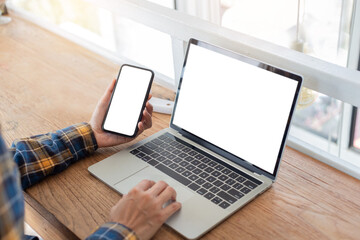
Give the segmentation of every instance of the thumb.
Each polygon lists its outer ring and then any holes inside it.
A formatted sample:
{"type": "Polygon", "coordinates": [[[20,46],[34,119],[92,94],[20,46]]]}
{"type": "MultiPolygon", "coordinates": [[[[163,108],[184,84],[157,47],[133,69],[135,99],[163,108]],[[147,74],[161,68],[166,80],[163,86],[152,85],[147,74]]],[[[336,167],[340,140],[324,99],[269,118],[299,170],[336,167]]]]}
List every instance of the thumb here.
{"type": "Polygon", "coordinates": [[[116,82],[116,78],[115,80],[114,78],[108,86],[105,92],[100,101],[102,104],[106,104],[106,106],[109,102],[111,98],[112,93],[115,87],[116,82]]]}

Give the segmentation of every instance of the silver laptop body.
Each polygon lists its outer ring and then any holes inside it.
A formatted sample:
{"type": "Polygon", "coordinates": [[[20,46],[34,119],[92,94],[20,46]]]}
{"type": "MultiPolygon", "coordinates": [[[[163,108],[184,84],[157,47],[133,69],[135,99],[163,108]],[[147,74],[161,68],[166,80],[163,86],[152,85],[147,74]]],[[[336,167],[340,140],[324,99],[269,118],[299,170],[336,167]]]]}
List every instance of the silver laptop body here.
{"type": "Polygon", "coordinates": [[[181,210],[168,219],[166,224],[188,239],[197,239],[269,188],[275,180],[298,96],[302,82],[301,76],[273,66],[195,39],[190,39],[179,84],[170,126],[143,140],[89,167],[90,173],[121,194],[125,194],[143,179],[150,179],[155,181],[164,180],[177,191],[177,200],[183,204],[181,210]]]}

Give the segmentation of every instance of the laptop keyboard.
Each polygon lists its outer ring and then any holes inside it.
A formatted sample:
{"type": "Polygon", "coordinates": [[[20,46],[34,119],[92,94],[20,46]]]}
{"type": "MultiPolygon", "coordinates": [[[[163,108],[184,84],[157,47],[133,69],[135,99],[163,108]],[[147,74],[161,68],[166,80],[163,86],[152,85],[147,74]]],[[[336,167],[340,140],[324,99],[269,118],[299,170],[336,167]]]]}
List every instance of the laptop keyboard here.
{"type": "Polygon", "coordinates": [[[131,153],[166,174],[175,179],[187,187],[201,195],[215,204],[225,209],[250,192],[262,183],[262,182],[237,169],[223,162],[195,147],[177,138],[169,133],[165,133],[151,141],[132,150],[131,153]]]}

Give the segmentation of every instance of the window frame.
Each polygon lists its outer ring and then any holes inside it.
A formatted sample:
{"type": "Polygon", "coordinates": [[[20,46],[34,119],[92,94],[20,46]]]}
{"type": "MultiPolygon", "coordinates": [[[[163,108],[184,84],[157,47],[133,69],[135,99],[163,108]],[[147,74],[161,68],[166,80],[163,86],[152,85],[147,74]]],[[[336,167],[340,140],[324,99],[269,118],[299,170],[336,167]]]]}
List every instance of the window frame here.
{"type": "MultiPolygon", "coordinates": [[[[334,156],[303,141],[289,135],[288,145],[360,179],[360,168],[349,162],[345,162],[340,158],[354,157],[359,158],[359,154],[349,148],[351,116],[352,105],[360,107],[360,76],[360,72],[355,70],[359,67],[360,39],[360,1],[354,1],[352,22],[351,27],[352,31],[349,54],[348,69],[268,42],[227,29],[208,21],[146,1],[116,0],[105,0],[101,1],[87,0],[87,1],[110,11],[114,14],[122,16],[170,35],[172,39],[172,45],[174,60],[175,81],[157,72],[156,82],[172,90],[176,90],[188,39],[195,38],[246,55],[264,62],[270,62],[275,66],[299,73],[304,77],[304,86],[327,95],[348,103],[344,103],[341,121],[339,146],[336,151],[338,156],[334,156]]],[[[29,20],[79,44],[117,63],[135,63],[131,60],[116,55],[96,45],[77,38],[53,26],[27,16],[29,20]]],[[[21,15],[27,15],[23,11],[21,15]]],[[[12,7],[16,11],[20,11],[12,7]]]]}

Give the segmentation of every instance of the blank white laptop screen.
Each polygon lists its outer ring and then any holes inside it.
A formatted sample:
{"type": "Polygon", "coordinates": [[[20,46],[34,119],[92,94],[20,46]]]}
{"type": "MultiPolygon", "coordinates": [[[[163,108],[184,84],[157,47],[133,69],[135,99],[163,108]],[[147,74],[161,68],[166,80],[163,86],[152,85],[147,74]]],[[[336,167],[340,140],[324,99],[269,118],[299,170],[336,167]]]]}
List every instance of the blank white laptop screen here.
{"type": "Polygon", "coordinates": [[[277,159],[298,84],[297,81],[207,49],[190,43],[186,65],[183,75],[183,79],[177,101],[176,109],[173,118],[173,123],[179,127],[256,166],[272,174],[274,173],[277,159]]]}

